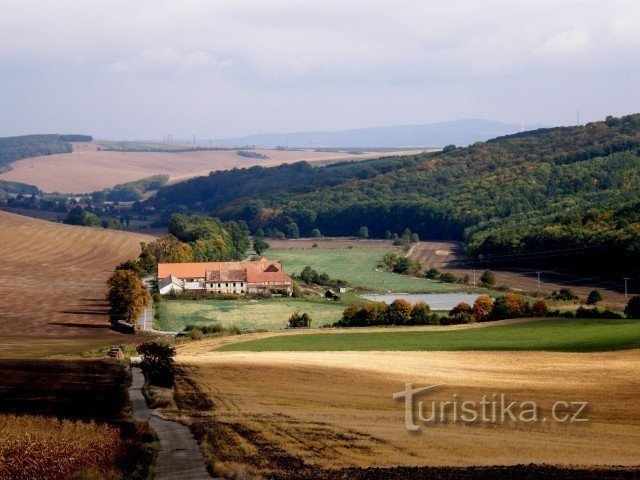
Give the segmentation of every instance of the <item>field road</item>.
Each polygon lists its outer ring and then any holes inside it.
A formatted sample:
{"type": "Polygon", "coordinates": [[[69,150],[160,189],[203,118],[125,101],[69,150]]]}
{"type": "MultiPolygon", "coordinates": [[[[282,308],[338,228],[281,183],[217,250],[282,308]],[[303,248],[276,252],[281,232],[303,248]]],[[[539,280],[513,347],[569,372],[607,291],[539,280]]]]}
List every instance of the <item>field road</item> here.
{"type": "Polygon", "coordinates": [[[153,414],[147,405],[141,390],[144,384],[144,376],[139,368],[132,368],[132,381],[129,391],[132,413],[135,420],[147,421],[156,433],[160,444],[156,466],[155,480],[208,480],[212,478],[206,470],[204,459],[197,442],[188,427],[179,423],[161,418],[153,414]]]}

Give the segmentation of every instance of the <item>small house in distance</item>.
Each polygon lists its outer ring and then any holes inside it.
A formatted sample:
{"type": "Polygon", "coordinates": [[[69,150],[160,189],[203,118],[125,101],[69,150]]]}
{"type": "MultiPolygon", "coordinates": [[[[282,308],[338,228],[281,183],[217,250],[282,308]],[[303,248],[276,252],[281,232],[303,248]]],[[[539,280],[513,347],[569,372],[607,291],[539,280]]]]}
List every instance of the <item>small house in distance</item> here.
{"type": "Polygon", "coordinates": [[[158,286],[160,294],[167,294],[172,291],[177,292],[186,290],[199,292],[229,294],[256,294],[278,290],[285,291],[290,295],[292,291],[292,280],[283,272],[281,260],[271,261],[263,258],[258,261],[230,262],[171,263],[158,263],[158,286]]]}

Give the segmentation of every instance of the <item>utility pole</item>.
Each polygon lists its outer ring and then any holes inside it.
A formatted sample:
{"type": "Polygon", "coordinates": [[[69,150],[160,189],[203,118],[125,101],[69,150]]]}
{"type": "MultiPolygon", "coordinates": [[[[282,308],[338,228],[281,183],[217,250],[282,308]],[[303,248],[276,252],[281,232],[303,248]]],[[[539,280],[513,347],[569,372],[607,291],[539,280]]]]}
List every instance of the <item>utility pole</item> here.
{"type": "Polygon", "coordinates": [[[629,278],[630,277],[625,277],[623,278],[625,285],[625,300],[628,300],[628,290],[627,286],[629,278]]]}
{"type": "Polygon", "coordinates": [[[540,276],[542,272],[538,271],[537,272],[537,291],[540,292],[540,276]]]}
{"type": "Polygon", "coordinates": [[[473,273],[473,284],[475,288],[476,285],[476,271],[474,268],[473,273]]]}

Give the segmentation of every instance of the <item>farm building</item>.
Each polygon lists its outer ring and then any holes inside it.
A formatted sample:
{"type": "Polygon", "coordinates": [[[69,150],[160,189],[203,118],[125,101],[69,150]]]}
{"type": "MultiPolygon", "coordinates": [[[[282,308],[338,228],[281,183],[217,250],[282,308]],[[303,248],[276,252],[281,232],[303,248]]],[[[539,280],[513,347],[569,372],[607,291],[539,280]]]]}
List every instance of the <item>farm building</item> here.
{"type": "Polygon", "coordinates": [[[292,281],[283,271],[281,261],[271,261],[264,258],[258,261],[232,262],[178,263],[158,263],[158,287],[161,294],[167,294],[173,291],[180,291],[187,290],[213,293],[230,294],[262,293],[274,290],[283,290],[290,294],[292,290],[292,281]]]}

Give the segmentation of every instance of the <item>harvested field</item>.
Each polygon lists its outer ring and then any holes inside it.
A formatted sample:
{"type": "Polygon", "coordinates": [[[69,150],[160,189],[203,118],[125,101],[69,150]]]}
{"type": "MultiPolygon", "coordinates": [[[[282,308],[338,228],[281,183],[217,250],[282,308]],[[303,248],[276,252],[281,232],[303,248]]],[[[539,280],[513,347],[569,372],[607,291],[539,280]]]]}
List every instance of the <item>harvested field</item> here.
{"type": "Polygon", "coordinates": [[[58,340],[67,339],[70,347],[76,339],[85,346],[89,346],[88,339],[96,339],[96,346],[101,346],[111,338],[116,344],[122,341],[123,335],[113,333],[109,328],[107,313],[108,309],[105,299],[106,281],[118,263],[138,255],[140,241],[150,241],[153,237],[120,231],[63,225],[0,212],[0,342],[0,355],[5,356],[3,350],[15,352],[19,349],[11,339],[16,339],[26,356],[33,356],[34,352],[23,339],[30,337],[38,338],[37,344],[49,337],[56,340],[54,344],[59,345],[58,340]]]}
{"type": "MultiPolygon", "coordinates": [[[[618,309],[622,309],[626,303],[623,290],[624,284],[621,279],[622,275],[594,278],[590,275],[579,276],[574,272],[565,269],[552,271],[546,270],[541,273],[541,292],[548,293],[567,286],[580,296],[586,298],[590,291],[596,289],[600,290],[604,299],[602,305],[618,309]]],[[[410,257],[421,262],[423,269],[433,267],[461,276],[468,275],[473,281],[474,267],[468,267],[461,263],[464,259],[464,247],[462,242],[446,241],[421,241],[412,248],[410,257]]],[[[502,268],[490,267],[496,277],[496,286],[504,286],[517,291],[533,292],[537,290],[537,276],[536,271],[530,268],[502,268]]],[[[475,271],[478,283],[484,268],[478,266],[475,271]]]]}
{"type": "Polygon", "coordinates": [[[392,152],[381,153],[377,152],[354,155],[336,152],[261,150],[257,151],[270,157],[266,159],[242,157],[234,151],[203,151],[174,153],[160,152],[134,152],[98,151],[97,147],[104,142],[90,142],[88,143],[74,143],[74,152],[23,160],[13,163],[10,171],[0,175],[0,179],[20,182],[35,185],[46,192],[79,193],[91,192],[157,174],[169,174],[171,181],[202,175],[207,175],[210,171],[257,165],[275,165],[283,163],[291,163],[304,160],[314,162],[329,162],[347,159],[355,160],[394,155],[392,152]]]}
{"type": "Polygon", "coordinates": [[[611,473],[568,472],[545,467],[531,467],[454,470],[443,468],[432,470],[423,467],[452,467],[531,464],[586,466],[601,465],[638,465],[640,456],[640,405],[635,400],[640,383],[635,373],[640,365],[638,350],[600,353],[510,352],[321,352],[205,353],[178,357],[184,370],[177,383],[178,401],[182,407],[198,415],[194,428],[218,473],[243,470],[269,478],[289,479],[298,478],[544,478],[543,472],[555,473],[553,478],[634,478],[638,471],[611,473]],[[405,428],[403,404],[392,400],[393,393],[404,390],[406,382],[415,386],[442,385],[423,397],[429,414],[432,401],[450,401],[456,393],[460,399],[480,401],[483,395],[505,394],[510,401],[535,401],[541,418],[548,418],[554,401],[589,401],[588,423],[564,424],[541,421],[530,423],[421,423],[421,431],[411,435],[405,428]]]}

